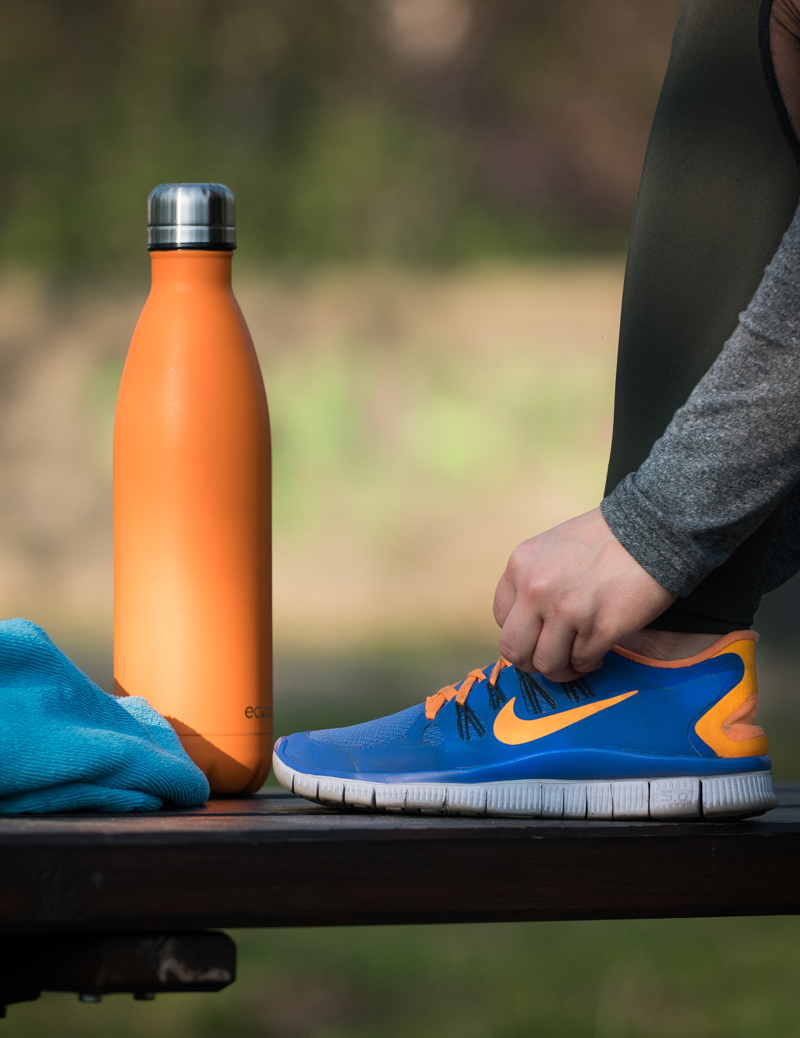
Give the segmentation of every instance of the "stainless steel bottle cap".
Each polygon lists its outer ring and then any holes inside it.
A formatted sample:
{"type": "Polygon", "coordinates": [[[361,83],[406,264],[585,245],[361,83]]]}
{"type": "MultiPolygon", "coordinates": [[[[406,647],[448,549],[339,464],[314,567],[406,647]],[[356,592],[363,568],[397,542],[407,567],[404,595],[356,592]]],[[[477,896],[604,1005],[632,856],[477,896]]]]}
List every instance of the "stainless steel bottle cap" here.
{"type": "Polygon", "coordinates": [[[235,203],[232,193],[225,185],[210,183],[161,184],[151,192],[148,199],[148,249],[154,250],[195,249],[218,250],[231,250],[236,248],[235,221],[235,203]]]}

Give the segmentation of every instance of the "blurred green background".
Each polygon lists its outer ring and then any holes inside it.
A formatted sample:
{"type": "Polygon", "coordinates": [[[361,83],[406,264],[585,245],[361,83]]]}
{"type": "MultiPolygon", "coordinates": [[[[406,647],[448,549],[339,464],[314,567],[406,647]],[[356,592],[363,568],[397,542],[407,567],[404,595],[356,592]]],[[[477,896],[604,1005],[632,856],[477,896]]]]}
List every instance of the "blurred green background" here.
{"type": "MultiPolygon", "coordinates": [[[[236,194],[239,228],[235,287],[256,342],[271,405],[275,456],[276,731],[356,722],[408,705],[496,656],[491,600],[495,583],[515,543],[597,503],[604,482],[625,243],[652,112],[667,60],[677,0],[118,0],[0,0],[0,612],[34,618],[106,689],[111,679],[111,440],[115,397],[127,345],[146,293],[145,198],[157,182],[225,181],[236,194]]],[[[11,1009],[2,1027],[11,1035],[314,1036],[595,1036],[599,1038],[789,1038],[800,1035],[800,923],[791,918],[414,927],[240,933],[240,981],[219,996],[163,996],[149,1005],[116,995],[93,1007],[56,994],[11,1009]]],[[[793,584],[768,597],[760,615],[762,704],[778,778],[800,780],[796,637],[800,598],[793,584]]]]}
{"type": "Polygon", "coordinates": [[[664,67],[676,1],[655,5],[633,0],[334,0],[31,0],[24,4],[0,3],[0,87],[4,101],[0,115],[0,258],[68,275],[121,273],[141,269],[142,200],[157,182],[218,180],[233,186],[239,207],[242,255],[251,263],[387,260],[442,262],[613,244],[622,248],[651,111],[664,67]]]}

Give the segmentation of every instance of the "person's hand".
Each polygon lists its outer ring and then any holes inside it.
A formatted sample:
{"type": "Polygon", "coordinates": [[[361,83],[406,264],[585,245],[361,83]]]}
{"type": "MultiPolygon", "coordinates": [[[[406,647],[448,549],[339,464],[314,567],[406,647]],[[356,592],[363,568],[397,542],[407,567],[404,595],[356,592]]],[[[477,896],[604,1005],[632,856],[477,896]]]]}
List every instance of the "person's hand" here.
{"type": "Polygon", "coordinates": [[[570,681],[601,666],[605,653],[621,638],[645,626],[663,612],[676,598],[643,569],[615,538],[598,508],[521,543],[512,553],[495,592],[494,616],[502,631],[499,648],[504,657],[524,671],[539,672],[555,682],[570,681]]]}

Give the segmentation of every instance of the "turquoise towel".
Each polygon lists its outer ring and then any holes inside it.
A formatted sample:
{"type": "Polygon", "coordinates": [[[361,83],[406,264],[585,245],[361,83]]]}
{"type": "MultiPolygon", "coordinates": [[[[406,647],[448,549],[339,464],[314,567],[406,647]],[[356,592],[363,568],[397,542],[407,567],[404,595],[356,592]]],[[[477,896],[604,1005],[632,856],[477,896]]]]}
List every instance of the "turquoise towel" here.
{"type": "Polygon", "coordinates": [[[165,806],[186,807],[200,806],[210,795],[205,775],[190,761],[170,724],[141,697],[118,698],[104,693],[59,650],[41,628],[25,619],[0,621],[0,814],[82,811],[126,812],[155,810],[165,806]]]}

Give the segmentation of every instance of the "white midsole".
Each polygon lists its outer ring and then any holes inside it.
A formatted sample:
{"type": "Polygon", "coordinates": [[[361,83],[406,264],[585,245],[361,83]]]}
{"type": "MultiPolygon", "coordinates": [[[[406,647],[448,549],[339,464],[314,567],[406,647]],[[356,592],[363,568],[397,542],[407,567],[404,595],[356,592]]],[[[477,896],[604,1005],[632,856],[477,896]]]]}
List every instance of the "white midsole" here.
{"type": "Polygon", "coordinates": [[[327,806],[350,807],[381,811],[478,816],[613,820],[656,819],[710,819],[739,818],[762,813],[778,805],[770,771],[706,777],[686,777],[598,781],[524,780],[478,784],[380,783],[305,774],[290,768],[274,753],[273,766],[278,781],[290,792],[327,806]]]}

